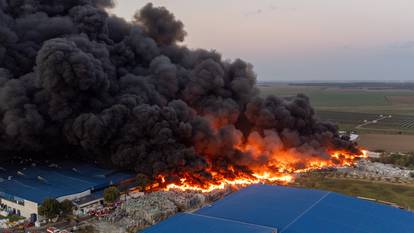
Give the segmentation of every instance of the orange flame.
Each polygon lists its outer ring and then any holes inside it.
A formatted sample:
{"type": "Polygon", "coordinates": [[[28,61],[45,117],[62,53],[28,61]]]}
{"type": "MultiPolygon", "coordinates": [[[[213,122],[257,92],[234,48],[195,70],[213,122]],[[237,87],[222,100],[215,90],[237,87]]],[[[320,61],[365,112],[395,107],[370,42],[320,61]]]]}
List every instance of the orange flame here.
{"type": "MultiPolygon", "coordinates": [[[[304,156],[299,156],[295,153],[291,154],[288,152],[280,153],[271,155],[265,164],[252,164],[249,168],[252,173],[250,174],[246,174],[234,172],[234,167],[228,169],[234,173],[235,177],[231,178],[227,178],[217,172],[210,172],[213,177],[211,181],[205,182],[201,184],[193,181],[187,178],[182,178],[177,182],[169,184],[161,174],[158,178],[160,183],[155,186],[161,187],[165,190],[196,191],[204,193],[224,189],[229,186],[244,187],[248,185],[260,183],[269,183],[288,184],[294,181],[295,174],[300,173],[334,167],[353,166],[358,158],[367,158],[367,151],[361,150],[362,154],[351,154],[344,151],[334,151],[330,153],[328,158],[323,159],[320,157],[311,157],[305,160],[304,161],[304,156]],[[296,165],[300,162],[300,166],[296,165]]],[[[259,148],[253,145],[248,145],[245,148],[255,148],[256,153],[263,153],[259,148]]],[[[257,157],[257,154],[252,155],[257,157]]],[[[242,151],[244,148],[240,148],[242,151]]]]}
{"type": "MultiPolygon", "coordinates": [[[[207,185],[201,186],[195,185],[190,182],[187,182],[187,179],[184,178],[180,179],[180,184],[167,184],[164,190],[194,191],[206,193],[211,192],[215,190],[222,190],[229,186],[233,186],[242,187],[253,184],[261,183],[274,182],[285,184],[289,183],[293,181],[293,176],[289,174],[280,175],[278,176],[274,176],[268,173],[263,174],[253,174],[252,178],[237,178],[233,180],[227,179],[223,179],[216,183],[208,183],[207,185]]],[[[162,183],[165,183],[165,178],[161,176],[162,183]]]]}
{"type": "MultiPolygon", "coordinates": [[[[189,173],[179,174],[174,174],[175,178],[174,181],[167,181],[167,176],[160,175],[155,179],[159,182],[154,186],[156,189],[207,192],[223,189],[229,186],[243,187],[248,185],[260,183],[270,183],[287,184],[294,181],[295,174],[316,170],[354,165],[358,159],[367,157],[367,151],[363,150],[355,154],[345,150],[319,149],[323,151],[312,150],[313,147],[305,148],[286,148],[277,133],[273,131],[266,131],[262,134],[252,131],[246,139],[242,140],[242,134],[234,135],[235,141],[233,147],[244,155],[237,161],[225,168],[221,168],[222,164],[216,167],[212,163],[210,168],[206,171],[209,177],[197,176],[189,173]]],[[[210,153],[213,157],[215,153],[210,153]]]]}

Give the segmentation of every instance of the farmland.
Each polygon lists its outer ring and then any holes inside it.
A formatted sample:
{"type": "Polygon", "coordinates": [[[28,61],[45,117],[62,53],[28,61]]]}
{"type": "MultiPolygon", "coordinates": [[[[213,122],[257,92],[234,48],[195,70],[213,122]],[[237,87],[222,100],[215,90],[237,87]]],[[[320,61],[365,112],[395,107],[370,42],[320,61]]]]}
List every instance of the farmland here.
{"type": "Polygon", "coordinates": [[[414,90],[392,89],[386,89],[382,90],[374,89],[362,89],[358,88],[352,89],[339,86],[326,87],[312,86],[294,86],[286,84],[265,84],[259,86],[263,97],[272,94],[279,96],[292,96],[298,93],[302,93],[309,96],[314,107],[318,110],[348,112],[368,113],[377,114],[390,114],[409,115],[414,116],[414,101],[409,101],[414,99],[414,90]]]}
{"type": "Polygon", "coordinates": [[[349,83],[303,84],[297,84],[293,85],[285,84],[266,83],[259,85],[263,97],[271,94],[283,97],[287,97],[302,93],[309,96],[310,100],[316,111],[317,117],[323,120],[332,122],[338,125],[341,130],[354,131],[361,135],[360,144],[372,148],[388,150],[394,151],[397,150],[405,151],[414,150],[414,145],[410,144],[414,139],[414,95],[413,84],[401,84],[377,83],[373,84],[357,83],[349,83]],[[401,136],[398,139],[389,135],[401,136]],[[407,86],[406,90],[403,86],[407,86]]]}
{"type": "Polygon", "coordinates": [[[368,133],[371,132],[389,134],[414,134],[414,117],[407,115],[384,115],[387,117],[385,119],[379,120],[375,123],[367,124],[363,126],[357,127],[362,124],[366,121],[373,121],[379,119],[382,115],[371,113],[345,112],[331,111],[326,111],[322,110],[317,112],[318,118],[332,122],[340,126],[344,130],[355,130],[356,126],[359,131],[368,133]]]}
{"type": "Polygon", "coordinates": [[[406,135],[374,134],[369,133],[367,134],[361,134],[358,143],[364,147],[368,149],[373,151],[377,150],[394,152],[398,151],[399,152],[410,152],[414,151],[414,144],[413,146],[414,139],[414,135],[406,135]]]}

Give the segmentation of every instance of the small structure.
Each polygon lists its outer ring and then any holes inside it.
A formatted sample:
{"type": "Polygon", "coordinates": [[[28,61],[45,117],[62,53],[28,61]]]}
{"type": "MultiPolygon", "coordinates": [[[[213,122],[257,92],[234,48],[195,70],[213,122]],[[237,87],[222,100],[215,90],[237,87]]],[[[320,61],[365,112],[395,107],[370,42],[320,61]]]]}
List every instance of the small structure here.
{"type": "Polygon", "coordinates": [[[359,135],[352,131],[350,132],[344,131],[340,131],[338,132],[341,137],[344,136],[350,137],[349,138],[349,140],[353,142],[357,141],[357,140],[359,137],[359,135]]]}
{"type": "Polygon", "coordinates": [[[379,158],[380,157],[382,153],[378,152],[367,151],[366,153],[369,158],[379,158]]]}
{"type": "Polygon", "coordinates": [[[350,141],[355,142],[359,137],[359,135],[357,134],[352,133],[348,136],[350,137],[350,141]]]}
{"type": "Polygon", "coordinates": [[[75,207],[75,214],[78,215],[84,215],[88,214],[88,212],[95,210],[101,207],[104,204],[103,191],[92,194],[76,199],[72,201],[75,207]]]}

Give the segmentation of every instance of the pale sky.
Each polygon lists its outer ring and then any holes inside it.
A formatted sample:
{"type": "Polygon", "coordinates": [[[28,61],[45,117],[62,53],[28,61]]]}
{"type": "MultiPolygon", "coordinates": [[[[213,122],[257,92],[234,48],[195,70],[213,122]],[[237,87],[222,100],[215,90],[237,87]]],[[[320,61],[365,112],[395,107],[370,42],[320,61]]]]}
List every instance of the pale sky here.
{"type": "MultiPolygon", "coordinates": [[[[152,0],[154,6],[165,6],[183,22],[188,35],[184,43],[191,48],[217,49],[226,58],[241,58],[253,64],[260,81],[331,80],[389,80],[393,81],[414,80],[414,0],[207,0],[152,0]]],[[[130,20],[136,10],[149,2],[144,0],[117,0],[117,7],[111,12],[130,20]]]]}

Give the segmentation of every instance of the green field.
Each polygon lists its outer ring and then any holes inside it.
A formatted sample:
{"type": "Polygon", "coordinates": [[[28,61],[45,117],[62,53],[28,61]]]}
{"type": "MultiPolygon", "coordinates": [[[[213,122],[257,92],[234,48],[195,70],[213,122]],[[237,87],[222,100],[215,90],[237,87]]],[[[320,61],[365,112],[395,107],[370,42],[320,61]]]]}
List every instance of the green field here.
{"type": "Polygon", "coordinates": [[[388,114],[409,115],[414,116],[414,101],[404,101],[398,102],[398,99],[392,97],[412,97],[414,100],[414,91],[410,90],[378,90],[356,89],[347,89],[336,87],[294,86],[283,84],[259,85],[263,97],[271,94],[279,96],[292,96],[298,93],[303,93],[310,97],[312,105],[318,110],[348,112],[354,112],[378,114],[388,114]]]}
{"type": "Polygon", "coordinates": [[[394,203],[402,207],[410,209],[414,209],[414,186],[410,184],[396,184],[377,182],[364,180],[344,179],[321,177],[301,177],[296,180],[295,186],[332,191],[348,195],[365,197],[394,203]]]}
{"type": "Polygon", "coordinates": [[[362,124],[366,121],[372,121],[379,118],[380,115],[372,113],[345,112],[335,111],[330,111],[318,110],[317,115],[320,119],[325,120],[332,122],[336,124],[343,130],[347,130],[363,132],[368,133],[375,133],[396,134],[414,134],[414,117],[407,115],[391,115],[391,118],[388,118],[381,120],[374,124],[370,124],[359,127],[361,128],[356,128],[357,126],[362,124]]]}

